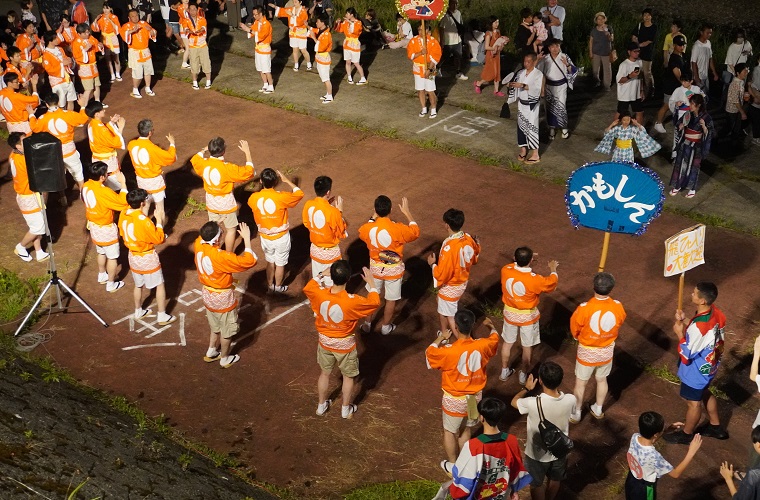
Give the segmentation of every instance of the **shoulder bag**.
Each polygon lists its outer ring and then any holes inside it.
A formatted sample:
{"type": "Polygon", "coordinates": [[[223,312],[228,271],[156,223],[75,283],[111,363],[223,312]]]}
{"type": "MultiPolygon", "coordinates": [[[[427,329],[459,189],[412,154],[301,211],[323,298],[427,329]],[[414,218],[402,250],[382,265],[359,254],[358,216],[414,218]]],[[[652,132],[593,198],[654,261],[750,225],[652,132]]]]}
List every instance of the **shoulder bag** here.
{"type": "Polygon", "coordinates": [[[574,446],[573,441],[553,423],[545,419],[542,407],[540,394],[536,398],[540,421],[539,420],[538,428],[541,439],[546,450],[550,452],[559,459],[565,458],[574,446]]]}

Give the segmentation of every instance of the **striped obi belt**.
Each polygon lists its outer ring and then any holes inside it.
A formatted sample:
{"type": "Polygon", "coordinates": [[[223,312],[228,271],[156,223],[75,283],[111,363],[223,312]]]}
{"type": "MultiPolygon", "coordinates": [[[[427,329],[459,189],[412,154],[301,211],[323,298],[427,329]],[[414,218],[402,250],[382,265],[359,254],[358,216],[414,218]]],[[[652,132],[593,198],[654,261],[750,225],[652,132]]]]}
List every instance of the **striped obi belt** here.
{"type": "Polygon", "coordinates": [[[616,148],[621,149],[628,149],[632,148],[632,139],[615,139],[615,142],[616,148]]]}
{"type": "Polygon", "coordinates": [[[684,138],[691,143],[698,143],[702,142],[702,130],[696,130],[689,128],[685,128],[684,138]]]}
{"type": "Polygon", "coordinates": [[[560,80],[552,80],[547,78],[545,81],[546,81],[546,85],[553,86],[559,86],[567,84],[568,82],[566,78],[564,78],[560,80]]]}

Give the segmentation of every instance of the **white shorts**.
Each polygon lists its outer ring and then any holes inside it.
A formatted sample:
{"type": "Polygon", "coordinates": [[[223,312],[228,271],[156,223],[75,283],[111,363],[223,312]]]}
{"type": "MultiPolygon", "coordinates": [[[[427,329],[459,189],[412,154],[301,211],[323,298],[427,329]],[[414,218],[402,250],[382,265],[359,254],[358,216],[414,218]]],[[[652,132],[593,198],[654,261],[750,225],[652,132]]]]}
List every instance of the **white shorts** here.
{"type": "Polygon", "coordinates": [[[152,289],[164,283],[163,273],[161,269],[149,274],[143,274],[132,272],[133,279],[134,283],[137,288],[143,288],[152,289]]]}
{"type": "Polygon", "coordinates": [[[64,163],[68,172],[72,175],[73,179],[77,182],[81,182],[84,180],[83,171],[83,167],[81,161],[79,152],[75,150],[74,154],[64,158],[64,163]]]}
{"type": "Polygon", "coordinates": [[[418,91],[435,92],[436,88],[435,79],[428,78],[424,78],[420,76],[415,74],[414,76],[415,86],[415,90],[418,91]]]}
{"type": "Polygon", "coordinates": [[[320,80],[324,83],[330,81],[330,77],[331,65],[329,64],[324,64],[316,63],[317,69],[320,80]]]}
{"type": "Polygon", "coordinates": [[[53,93],[57,95],[59,99],[59,108],[65,108],[67,103],[68,102],[77,100],[77,95],[74,86],[73,82],[69,82],[63,83],[57,85],[52,88],[53,93]]]}
{"type": "Polygon", "coordinates": [[[291,240],[289,232],[274,240],[259,238],[266,262],[273,263],[277,266],[283,266],[287,265],[291,248],[291,240]]]}
{"type": "Polygon", "coordinates": [[[271,73],[271,54],[263,54],[255,53],[255,67],[258,72],[263,73],[271,73]]]}
{"type": "Polygon", "coordinates": [[[443,429],[453,434],[459,435],[461,431],[463,422],[467,428],[476,427],[479,423],[479,419],[470,419],[466,417],[454,417],[442,411],[443,429]]]}
{"type": "Polygon", "coordinates": [[[166,192],[167,191],[163,190],[162,191],[155,193],[153,193],[149,194],[149,198],[150,198],[156,203],[160,203],[164,201],[166,197],[166,192]]]}
{"type": "Polygon", "coordinates": [[[506,343],[513,344],[517,341],[517,337],[519,332],[521,343],[523,347],[529,347],[537,345],[540,343],[540,330],[538,321],[530,325],[518,326],[510,324],[505,321],[503,322],[502,337],[506,343]]]}
{"type": "Polygon", "coordinates": [[[132,78],[137,80],[141,79],[146,75],[154,75],[154,70],[152,62],[152,58],[144,62],[138,62],[138,52],[130,50],[128,56],[128,63],[132,73],[132,78]]]}
{"type": "MultiPolygon", "coordinates": [[[[332,263],[328,264],[324,264],[316,261],[312,259],[311,261],[312,269],[312,276],[316,278],[320,272],[329,271],[330,267],[331,267],[332,263]]],[[[324,286],[332,286],[332,281],[329,277],[323,280],[324,286]]]]}
{"type": "Polygon", "coordinates": [[[300,39],[291,37],[289,41],[290,48],[304,49],[308,48],[307,47],[307,40],[305,39],[300,39]]]}
{"type": "Polygon", "coordinates": [[[32,213],[26,214],[22,214],[25,220],[28,227],[30,233],[36,235],[45,235],[45,227],[44,222],[41,211],[39,212],[32,213]]]}
{"type": "Polygon", "coordinates": [[[105,186],[117,192],[119,192],[121,188],[121,186],[117,179],[117,175],[108,175],[104,183],[105,186]]]}
{"type": "MultiPolygon", "coordinates": [[[[401,299],[402,278],[398,278],[393,280],[383,280],[375,278],[374,277],[375,287],[380,295],[384,297],[388,301],[396,301],[401,299]],[[384,289],[385,293],[383,294],[384,289]]],[[[368,284],[366,286],[367,291],[371,290],[368,284]]]]}
{"type": "Polygon", "coordinates": [[[586,381],[590,379],[595,371],[596,373],[595,378],[599,379],[608,377],[611,373],[612,363],[611,359],[607,364],[595,366],[587,366],[582,364],[576,360],[575,374],[578,379],[586,381]]]}
{"type": "MultiPolygon", "coordinates": [[[[32,133],[30,125],[28,121],[23,122],[17,122],[13,123],[9,122],[6,123],[7,127],[9,133],[15,132],[19,132],[30,135],[32,133]]],[[[0,78],[0,81],[2,81],[2,78],[0,78]]]]}
{"type": "Polygon", "coordinates": [[[343,52],[344,61],[353,63],[358,64],[360,63],[361,52],[353,51],[344,49],[343,52]]]}
{"type": "Polygon", "coordinates": [[[440,315],[447,317],[454,317],[458,309],[458,301],[451,301],[442,299],[441,297],[437,297],[437,310],[440,315]]]}
{"type": "Polygon", "coordinates": [[[99,255],[105,255],[109,259],[115,260],[119,258],[120,254],[120,248],[118,242],[107,246],[96,245],[96,250],[99,255]]]}

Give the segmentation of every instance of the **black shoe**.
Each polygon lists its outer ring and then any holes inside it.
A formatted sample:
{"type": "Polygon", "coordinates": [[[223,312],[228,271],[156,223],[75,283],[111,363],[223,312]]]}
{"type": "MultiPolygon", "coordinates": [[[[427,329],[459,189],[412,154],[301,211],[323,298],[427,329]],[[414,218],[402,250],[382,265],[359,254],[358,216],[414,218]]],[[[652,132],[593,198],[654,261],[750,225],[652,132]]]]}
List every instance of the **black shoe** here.
{"type": "Polygon", "coordinates": [[[709,437],[721,440],[727,440],[729,436],[728,432],[719,425],[713,425],[708,423],[696,429],[695,432],[699,433],[704,437],[709,437]]]}
{"type": "Polygon", "coordinates": [[[693,438],[694,434],[686,434],[684,431],[680,430],[675,432],[663,435],[663,439],[666,441],[673,444],[690,444],[693,438]]]}

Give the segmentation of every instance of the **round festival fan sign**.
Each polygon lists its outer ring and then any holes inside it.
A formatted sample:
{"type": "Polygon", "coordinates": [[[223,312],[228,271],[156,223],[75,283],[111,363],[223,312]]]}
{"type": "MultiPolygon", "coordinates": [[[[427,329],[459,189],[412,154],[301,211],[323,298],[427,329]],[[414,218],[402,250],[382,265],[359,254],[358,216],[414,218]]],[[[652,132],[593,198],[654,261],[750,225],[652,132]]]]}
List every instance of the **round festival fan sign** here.
{"type": "Polygon", "coordinates": [[[442,18],[448,7],[448,0],[396,0],[396,6],[399,13],[405,18],[409,20],[434,21],[442,18]]]}

